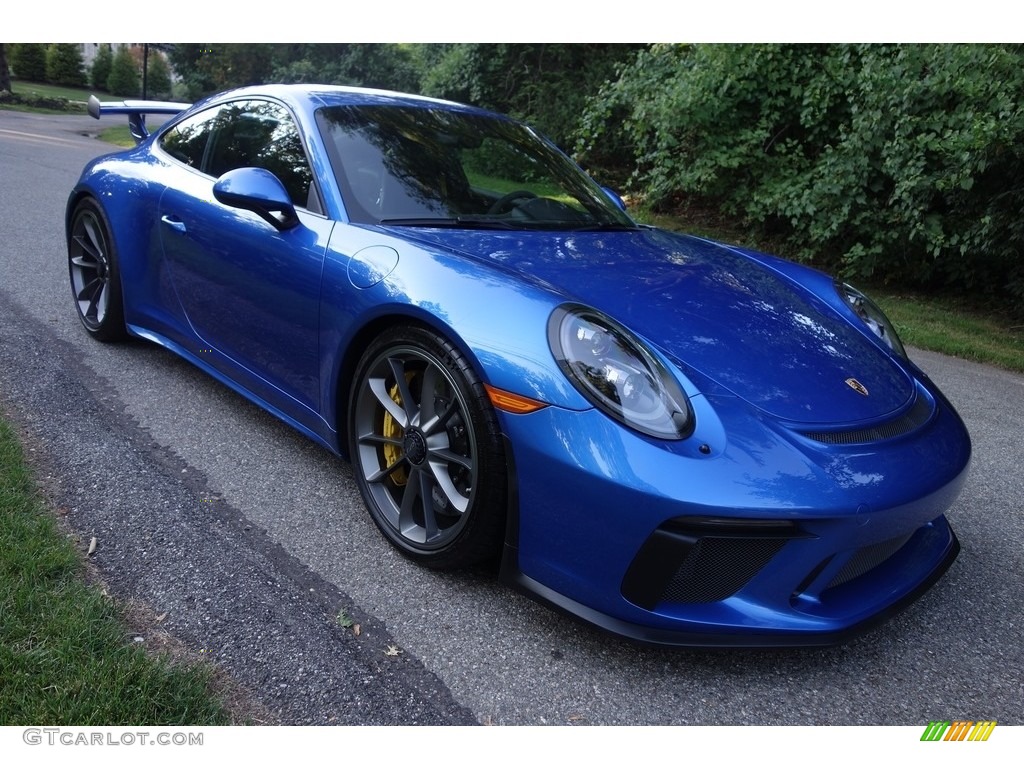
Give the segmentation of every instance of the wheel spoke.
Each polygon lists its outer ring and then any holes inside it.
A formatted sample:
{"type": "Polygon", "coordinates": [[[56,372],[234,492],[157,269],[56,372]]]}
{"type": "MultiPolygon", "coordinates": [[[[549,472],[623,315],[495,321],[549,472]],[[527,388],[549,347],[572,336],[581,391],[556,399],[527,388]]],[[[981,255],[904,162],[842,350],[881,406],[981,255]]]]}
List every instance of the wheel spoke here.
{"type": "Polygon", "coordinates": [[[102,240],[96,229],[94,221],[91,216],[83,216],[82,223],[88,235],[90,248],[87,250],[99,260],[105,260],[105,256],[103,252],[102,240]]]}
{"type": "Polygon", "coordinates": [[[402,406],[396,403],[389,392],[384,378],[376,377],[369,380],[369,388],[375,398],[390,414],[401,427],[405,429],[409,427],[409,420],[406,412],[402,406]]]}
{"type": "Polygon", "coordinates": [[[429,474],[418,467],[411,468],[409,481],[405,487],[398,516],[398,530],[404,537],[419,543],[425,543],[438,535],[436,519],[433,512],[432,491],[432,480],[429,474]],[[423,515],[422,525],[417,518],[417,511],[423,515]]]}
{"type": "Polygon", "coordinates": [[[105,281],[100,278],[94,278],[79,292],[77,297],[82,313],[86,318],[98,322],[102,322],[107,306],[107,294],[105,281]]]}
{"type": "MultiPolygon", "coordinates": [[[[91,254],[87,254],[88,258],[84,255],[74,256],[71,260],[73,265],[81,269],[89,270],[94,272],[98,270],[98,265],[95,259],[91,254]]],[[[75,241],[80,242],[80,238],[75,237],[75,241]]]]}
{"type": "Polygon", "coordinates": [[[99,289],[98,295],[93,305],[96,319],[100,322],[105,317],[108,305],[110,292],[107,288],[106,281],[103,281],[99,289]]]}
{"type": "Polygon", "coordinates": [[[438,450],[431,450],[429,456],[432,464],[444,464],[442,465],[457,464],[472,473],[474,466],[474,461],[470,458],[455,452],[446,447],[438,450]]]}
{"type": "Polygon", "coordinates": [[[453,399],[441,414],[436,414],[425,422],[421,427],[424,433],[428,435],[432,435],[441,430],[445,429],[449,420],[457,411],[459,405],[457,401],[453,399]]]}
{"type": "Polygon", "coordinates": [[[451,506],[455,508],[460,514],[465,513],[468,508],[469,502],[469,498],[463,495],[455,485],[452,480],[446,463],[431,461],[429,464],[433,478],[451,506]]]}
{"type": "Polygon", "coordinates": [[[418,422],[417,415],[419,408],[412,395],[406,373],[405,361],[397,357],[388,357],[388,364],[397,384],[402,407],[405,412],[407,419],[403,426],[414,425],[418,422]]]}
{"type": "Polygon", "coordinates": [[[102,257],[94,242],[81,234],[75,234],[73,237],[74,242],[79,246],[84,255],[88,257],[94,265],[100,261],[102,257]]]}
{"type": "Polygon", "coordinates": [[[103,283],[102,279],[98,277],[94,277],[86,283],[76,295],[76,299],[81,302],[84,301],[89,301],[91,305],[94,296],[98,289],[102,289],[103,283]]]}
{"type": "Polygon", "coordinates": [[[399,447],[403,444],[401,440],[372,433],[368,433],[357,438],[357,442],[361,445],[390,445],[399,447]]]}
{"type": "Polygon", "coordinates": [[[420,411],[419,425],[422,429],[434,419],[435,398],[439,382],[444,382],[443,377],[439,377],[439,370],[437,366],[430,364],[424,370],[422,376],[420,411]]]}
{"type": "Polygon", "coordinates": [[[419,495],[421,500],[424,519],[423,529],[424,533],[424,542],[428,543],[436,539],[440,534],[435,514],[433,500],[433,484],[429,473],[421,471],[419,475],[419,495]]]}
{"type": "Polygon", "coordinates": [[[399,458],[388,466],[376,472],[366,476],[367,483],[379,483],[392,474],[403,467],[409,465],[404,455],[399,458]]]}

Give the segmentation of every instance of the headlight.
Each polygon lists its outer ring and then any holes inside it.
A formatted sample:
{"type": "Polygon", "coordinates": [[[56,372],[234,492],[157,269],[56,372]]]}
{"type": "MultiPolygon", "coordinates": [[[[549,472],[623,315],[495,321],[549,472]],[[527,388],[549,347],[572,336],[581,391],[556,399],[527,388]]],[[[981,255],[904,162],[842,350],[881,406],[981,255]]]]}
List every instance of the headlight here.
{"type": "Polygon", "coordinates": [[[594,310],[576,306],[558,307],[552,314],[548,329],[549,343],[555,358],[574,386],[595,406],[616,420],[649,436],[665,439],[683,439],[693,431],[693,418],[688,399],[671,373],[634,335],[620,325],[594,310]]]}
{"type": "Polygon", "coordinates": [[[853,310],[865,325],[892,350],[903,358],[907,357],[905,350],[892,324],[878,306],[870,299],[862,293],[848,284],[835,282],[836,289],[840,295],[853,310]]]}

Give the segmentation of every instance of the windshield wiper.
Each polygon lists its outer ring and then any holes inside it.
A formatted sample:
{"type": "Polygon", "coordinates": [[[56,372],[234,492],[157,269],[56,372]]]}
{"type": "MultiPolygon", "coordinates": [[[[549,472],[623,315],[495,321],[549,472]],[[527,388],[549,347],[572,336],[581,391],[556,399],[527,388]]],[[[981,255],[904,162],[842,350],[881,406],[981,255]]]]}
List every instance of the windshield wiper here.
{"type": "Polygon", "coordinates": [[[521,228],[518,224],[510,221],[492,218],[454,217],[449,218],[443,217],[411,217],[407,218],[386,218],[379,221],[379,225],[435,228],[498,229],[505,230],[521,228]]]}
{"type": "Polygon", "coordinates": [[[638,225],[630,224],[605,222],[591,225],[573,226],[571,229],[576,232],[605,232],[628,231],[635,231],[639,229],[638,225]]]}
{"type": "Polygon", "coordinates": [[[461,216],[457,217],[426,217],[386,218],[379,221],[381,226],[399,226],[433,228],[486,229],[529,231],[597,232],[634,231],[640,229],[636,225],[613,222],[590,224],[582,224],[576,221],[560,220],[545,221],[540,219],[534,221],[481,216],[461,216]]]}

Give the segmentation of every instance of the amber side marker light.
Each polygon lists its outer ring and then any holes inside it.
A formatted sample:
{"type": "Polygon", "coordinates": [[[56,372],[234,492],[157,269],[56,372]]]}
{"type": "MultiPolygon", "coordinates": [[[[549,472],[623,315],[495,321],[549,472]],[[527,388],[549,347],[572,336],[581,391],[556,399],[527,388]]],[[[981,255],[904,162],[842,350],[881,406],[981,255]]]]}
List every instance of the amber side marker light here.
{"type": "Polygon", "coordinates": [[[515,414],[525,414],[534,412],[547,406],[547,404],[533,399],[484,384],[485,389],[492,404],[497,408],[515,414]]]}

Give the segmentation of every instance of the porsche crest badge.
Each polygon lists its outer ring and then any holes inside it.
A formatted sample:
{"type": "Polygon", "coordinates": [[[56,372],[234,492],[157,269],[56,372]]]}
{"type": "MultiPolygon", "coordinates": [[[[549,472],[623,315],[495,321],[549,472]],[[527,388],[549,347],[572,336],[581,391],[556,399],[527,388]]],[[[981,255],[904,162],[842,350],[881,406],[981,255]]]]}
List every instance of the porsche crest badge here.
{"type": "Polygon", "coordinates": [[[856,379],[851,377],[845,380],[845,383],[855,391],[864,396],[868,396],[869,394],[867,388],[856,379]]]}

